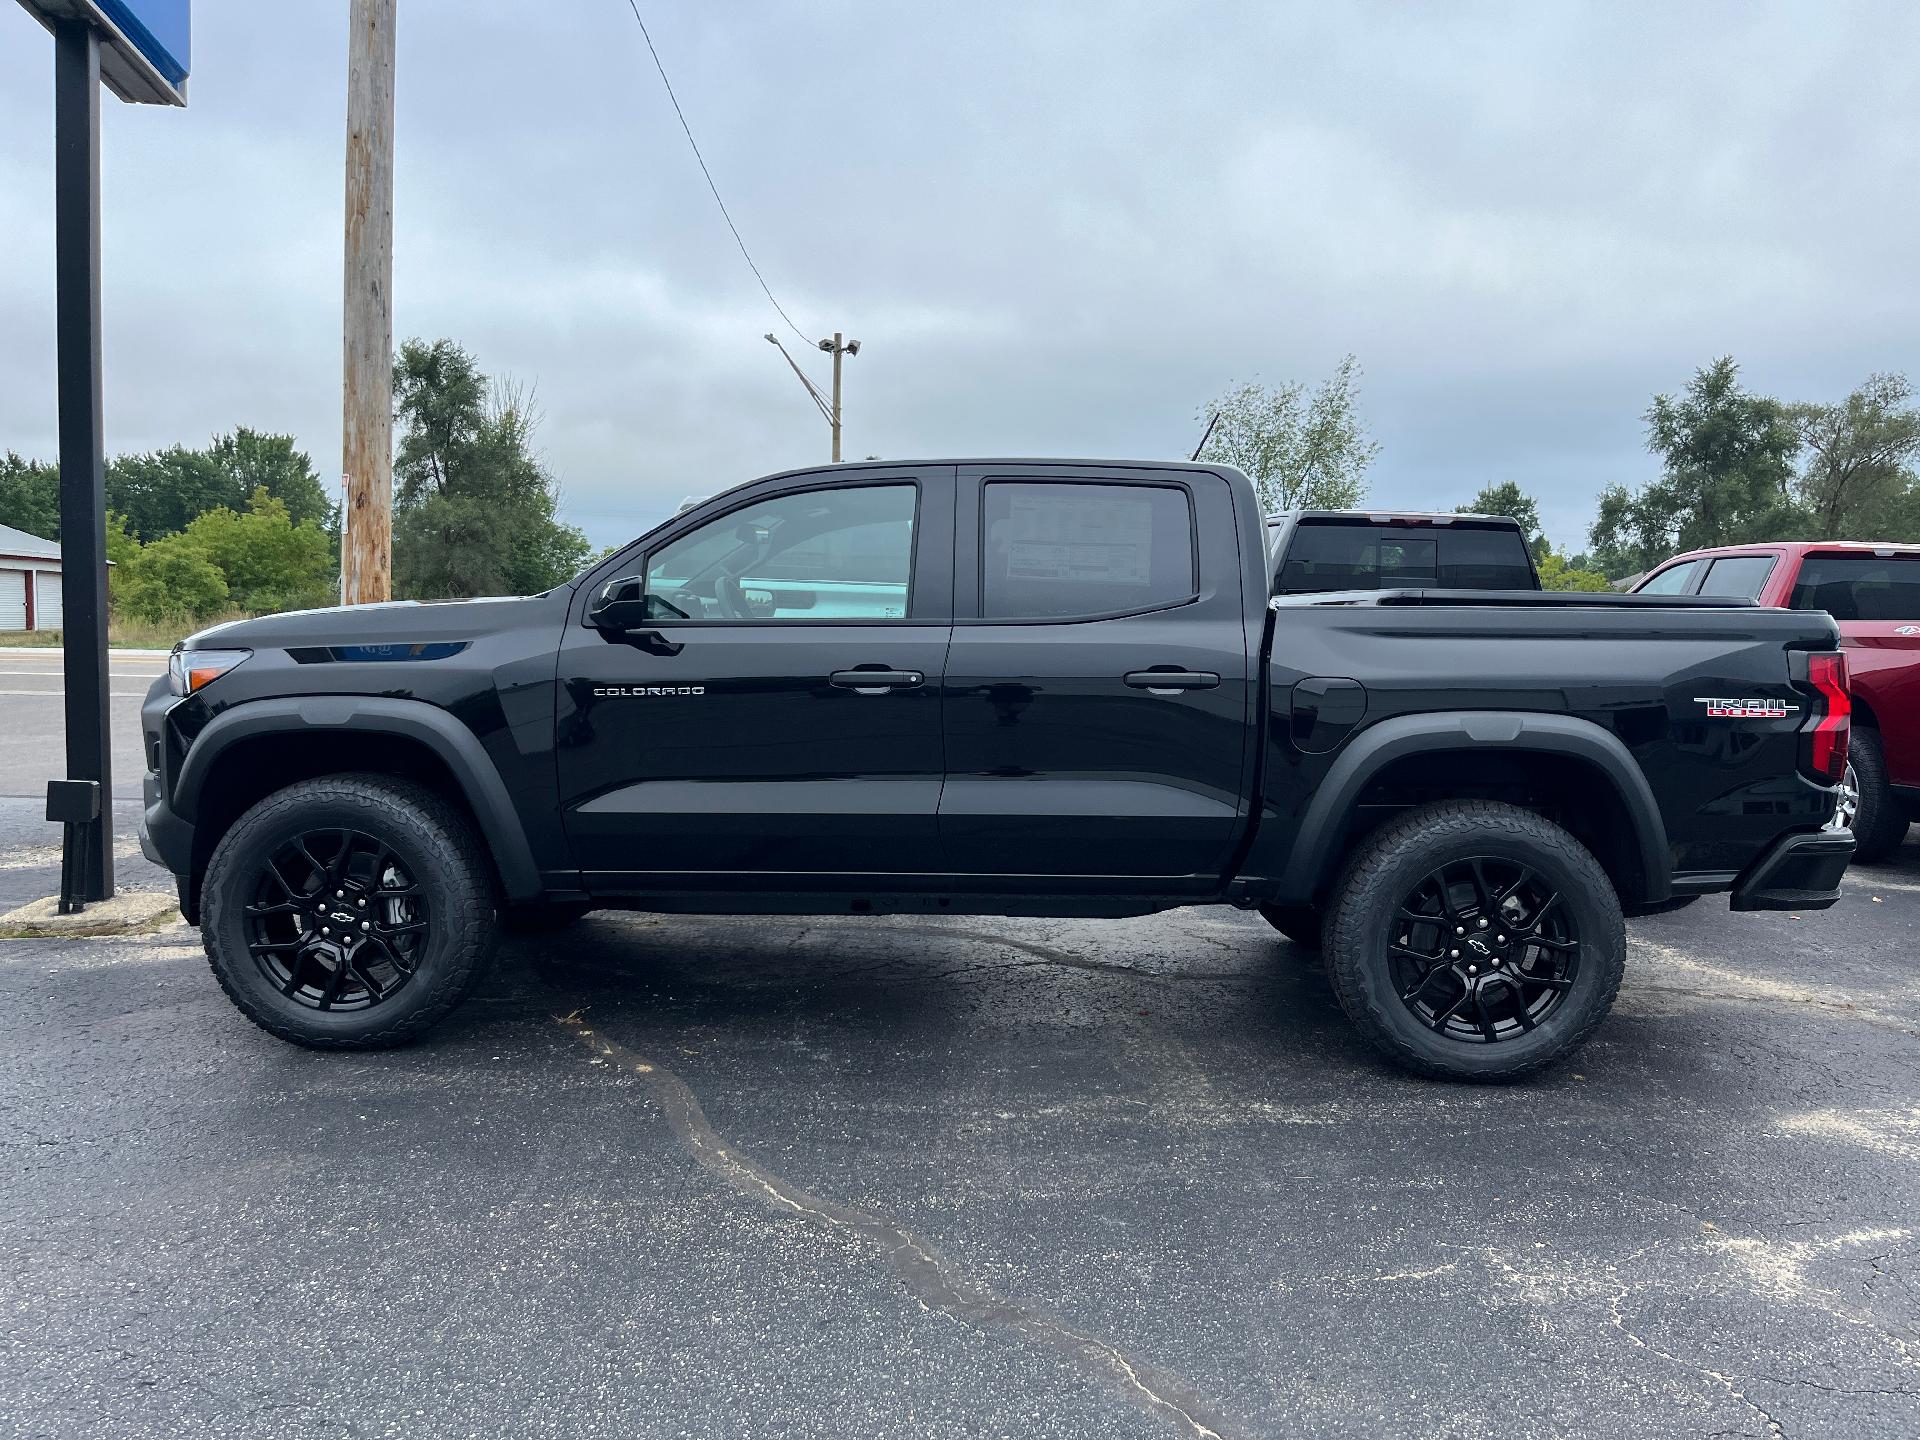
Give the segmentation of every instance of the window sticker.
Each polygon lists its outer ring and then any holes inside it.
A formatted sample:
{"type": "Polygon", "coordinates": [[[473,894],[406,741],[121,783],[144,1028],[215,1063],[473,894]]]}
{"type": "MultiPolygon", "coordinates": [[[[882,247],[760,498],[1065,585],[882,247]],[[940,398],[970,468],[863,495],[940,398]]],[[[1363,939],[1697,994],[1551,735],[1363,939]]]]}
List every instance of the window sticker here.
{"type": "Polygon", "coordinates": [[[1143,586],[1151,583],[1152,503],[1147,497],[1116,496],[1110,488],[1093,498],[1057,493],[1016,493],[1010,497],[1010,536],[1006,572],[1009,579],[1071,581],[1143,586]]]}

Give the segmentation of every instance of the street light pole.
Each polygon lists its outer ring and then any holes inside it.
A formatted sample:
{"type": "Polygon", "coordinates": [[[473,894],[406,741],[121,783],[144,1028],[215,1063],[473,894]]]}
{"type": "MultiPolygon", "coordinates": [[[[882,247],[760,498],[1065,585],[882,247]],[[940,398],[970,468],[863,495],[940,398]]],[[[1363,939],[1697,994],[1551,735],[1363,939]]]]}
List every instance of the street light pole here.
{"type": "Polygon", "coordinates": [[[786,350],[776,335],[769,332],[763,337],[780,351],[829,425],[831,436],[831,458],[836,463],[841,460],[842,378],[843,357],[859,354],[861,342],[857,340],[844,340],[842,332],[835,332],[831,338],[818,341],[818,349],[831,354],[833,368],[830,398],[824,395],[786,350]]]}
{"type": "Polygon", "coordinates": [[[103,413],[101,360],[100,111],[101,52],[98,32],[85,20],[60,20],[55,28],[55,263],[66,751],[68,781],[92,787],[94,817],[48,816],[66,820],[62,903],[107,900],[115,894],[111,825],[112,779],[109,733],[108,596],[105,530],[103,413]]]}

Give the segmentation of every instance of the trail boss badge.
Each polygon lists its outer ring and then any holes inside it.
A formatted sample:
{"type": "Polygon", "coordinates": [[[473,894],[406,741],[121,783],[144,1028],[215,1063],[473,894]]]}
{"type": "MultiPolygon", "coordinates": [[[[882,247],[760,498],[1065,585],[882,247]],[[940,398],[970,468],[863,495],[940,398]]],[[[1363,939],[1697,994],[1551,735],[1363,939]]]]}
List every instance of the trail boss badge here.
{"type": "Polygon", "coordinates": [[[1776,719],[1785,718],[1801,709],[1798,705],[1791,705],[1779,700],[1754,698],[1694,697],[1695,703],[1704,704],[1708,718],[1745,719],[1776,719]]]}

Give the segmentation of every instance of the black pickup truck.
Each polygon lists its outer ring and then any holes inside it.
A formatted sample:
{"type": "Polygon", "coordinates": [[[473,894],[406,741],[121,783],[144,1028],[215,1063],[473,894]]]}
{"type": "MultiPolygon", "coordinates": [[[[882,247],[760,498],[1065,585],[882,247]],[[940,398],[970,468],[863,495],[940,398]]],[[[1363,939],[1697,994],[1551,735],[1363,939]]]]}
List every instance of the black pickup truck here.
{"type": "Polygon", "coordinates": [[[1829,828],[1849,729],[1844,664],[1828,617],[1716,600],[1409,589],[1273,596],[1272,555],[1252,486],[1236,470],[1204,465],[1009,460],[850,465],[773,475],[703,501],[557,589],[536,597],[303,612],[227,624],[186,640],[146,703],[146,850],[173,871],[221,983],[243,1012],[279,1037],[316,1047],[365,1048],[417,1037],[471,990],[499,924],[560,922],[596,906],[688,913],[1131,915],[1212,902],[1259,910],[1291,937],[1319,946],[1341,1005],[1388,1057],[1431,1076],[1515,1077],[1566,1055],[1600,1023],[1623,975],[1623,911],[1724,891],[1737,909],[1830,906],[1853,841],[1829,828]]]}

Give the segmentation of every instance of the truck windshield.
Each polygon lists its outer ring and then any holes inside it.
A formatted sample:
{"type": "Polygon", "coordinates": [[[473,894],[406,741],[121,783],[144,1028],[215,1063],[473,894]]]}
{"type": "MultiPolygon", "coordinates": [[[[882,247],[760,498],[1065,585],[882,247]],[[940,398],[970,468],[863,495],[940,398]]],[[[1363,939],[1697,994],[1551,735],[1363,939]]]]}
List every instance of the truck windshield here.
{"type": "Polygon", "coordinates": [[[1788,605],[1795,610],[1823,610],[1839,621],[1920,621],[1920,555],[1815,554],[1805,556],[1788,605]]]}
{"type": "Polygon", "coordinates": [[[1456,526],[1406,526],[1302,521],[1294,526],[1285,542],[1284,561],[1276,582],[1276,593],[1295,594],[1361,589],[1461,589],[1534,590],[1538,587],[1521,534],[1515,529],[1456,526]]]}

